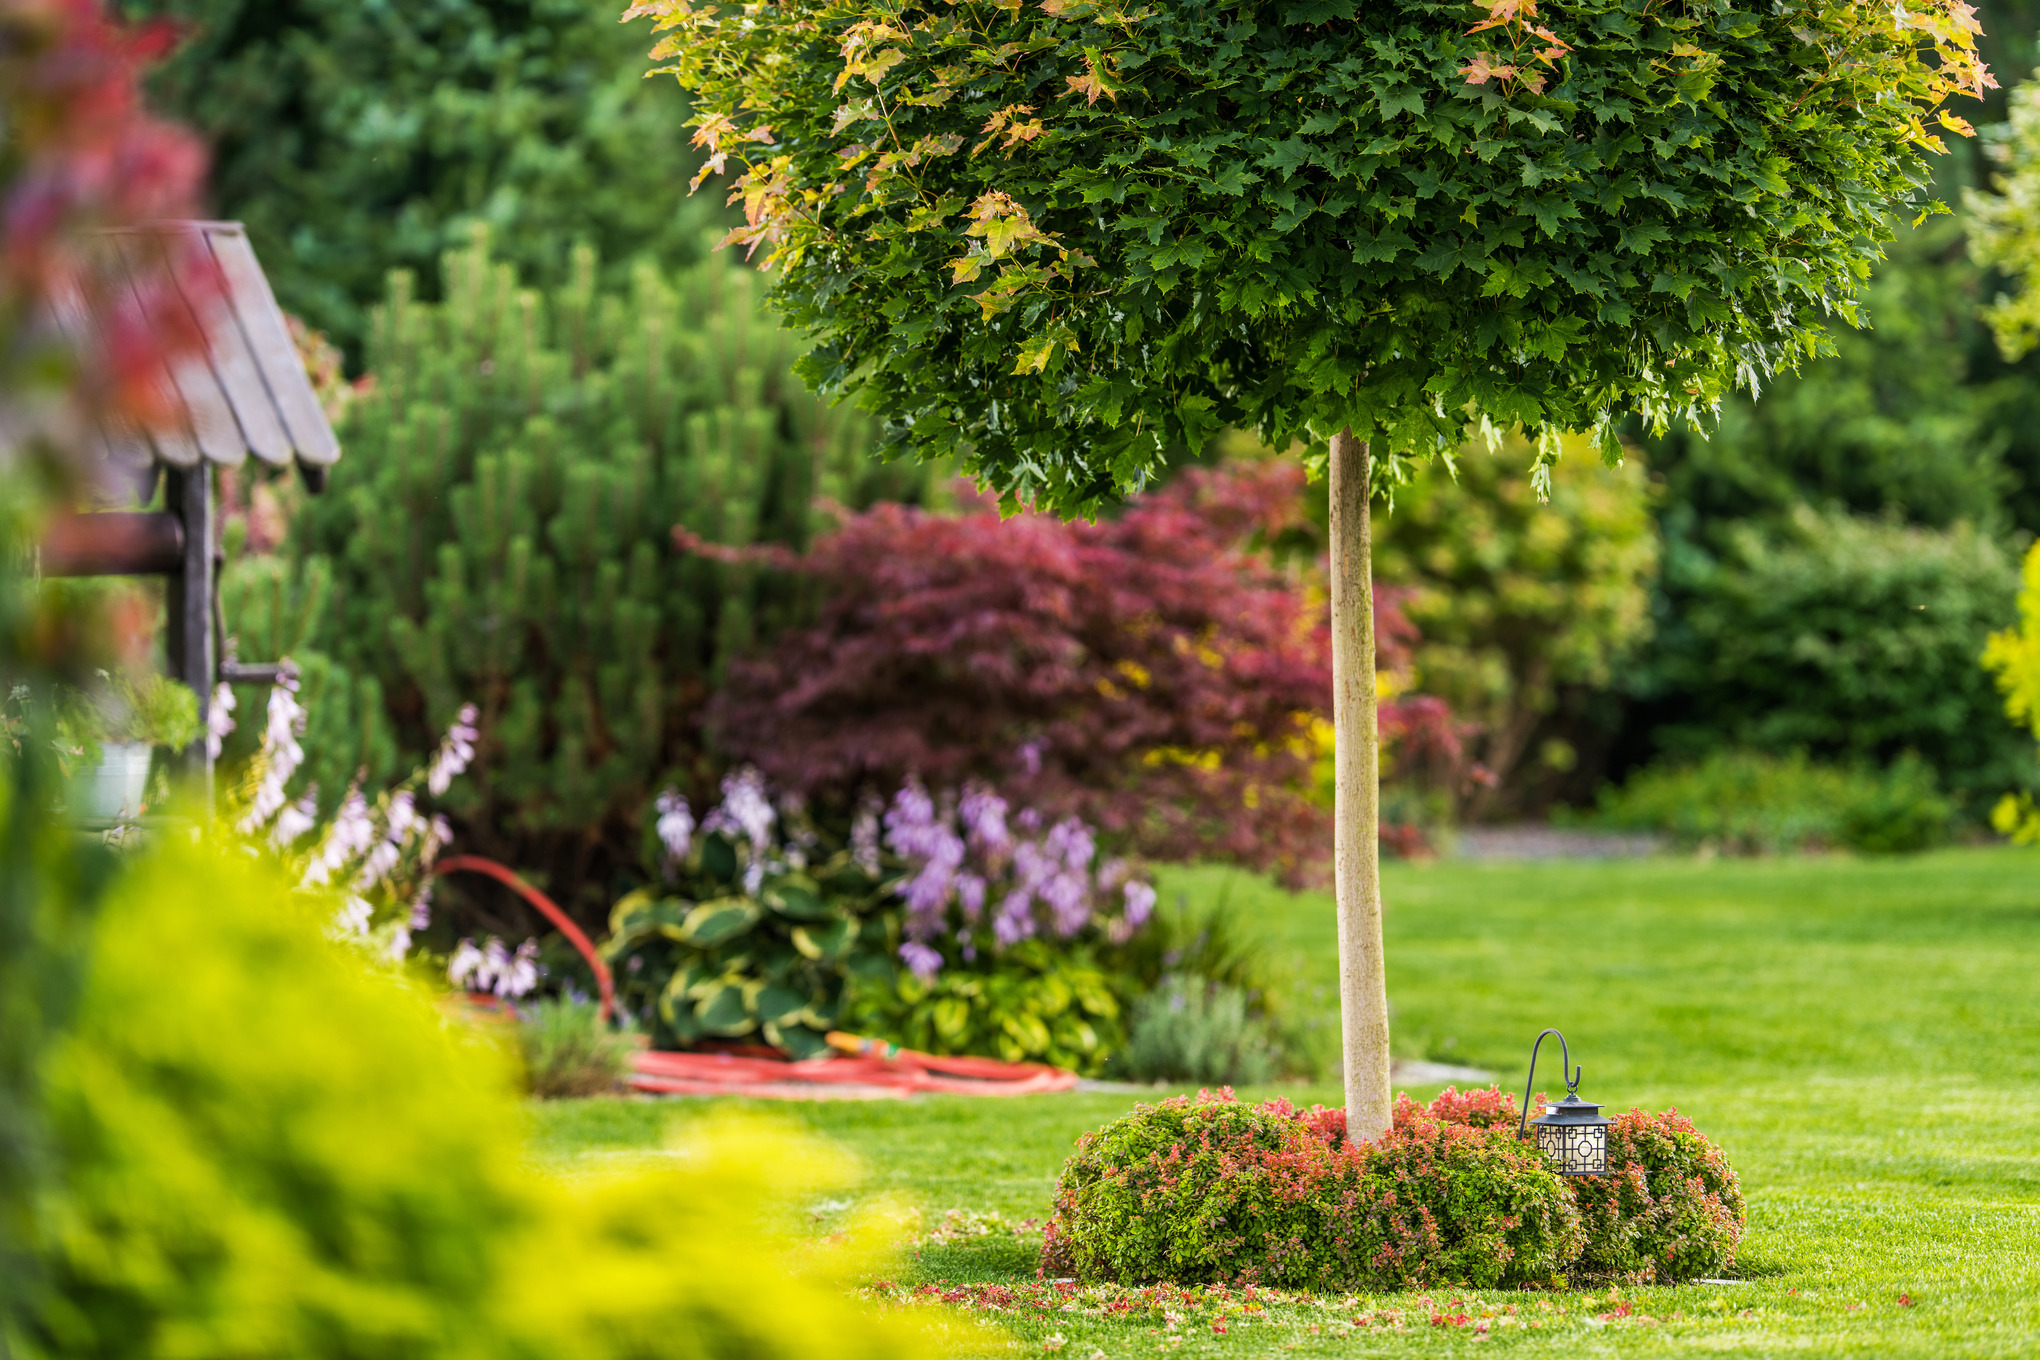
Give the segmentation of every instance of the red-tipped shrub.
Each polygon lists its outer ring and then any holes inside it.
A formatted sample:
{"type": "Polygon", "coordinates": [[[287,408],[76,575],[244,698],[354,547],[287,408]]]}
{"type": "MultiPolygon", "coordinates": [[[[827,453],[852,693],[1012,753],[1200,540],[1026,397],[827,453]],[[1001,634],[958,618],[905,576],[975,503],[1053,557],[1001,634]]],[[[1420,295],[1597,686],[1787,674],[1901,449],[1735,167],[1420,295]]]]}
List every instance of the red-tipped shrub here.
{"type": "Polygon", "coordinates": [[[1059,1180],[1045,1247],[1044,1270],[1093,1280],[1251,1283],[1316,1290],[1384,1289],[1456,1284],[1478,1287],[1555,1279],[1580,1252],[1585,1238],[1563,1182],[1534,1151],[1505,1131],[1410,1114],[1376,1144],[1349,1144],[1335,1111],[1297,1111],[1281,1100],[1256,1107],[1239,1104],[1228,1091],[1143,1106],[1104,1130],[1084,1135],[1059,1180]]]}
{"type": "Polygon", "coordinates": [[[1609,1130],[1609,1175],[1574,1180],[1574,1198],[1586,1227],[1587,1241],[1578,1266],[1579,1272],[1642,1284],[1665,1283],[1723,1274],[1731,1269],[1746,1227],[1739,1181],[1722,1150],[1675,1110],[1656,1115],[1633,1109],[1617,1118],[1609,1130]]]}

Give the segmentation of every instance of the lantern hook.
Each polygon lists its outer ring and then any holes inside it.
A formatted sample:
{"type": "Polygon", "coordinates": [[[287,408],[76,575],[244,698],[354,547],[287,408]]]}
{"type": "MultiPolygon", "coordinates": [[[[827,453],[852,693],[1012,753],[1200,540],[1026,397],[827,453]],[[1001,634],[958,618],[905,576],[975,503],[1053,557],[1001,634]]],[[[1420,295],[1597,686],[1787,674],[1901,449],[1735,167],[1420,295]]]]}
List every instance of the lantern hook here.
{"type": "Polygon", "coordinates": [[[1561,1043],[1562,1069],[1566,1082],[1568,1099],[1576,1096],[1577,1087],[1583,1074],[1583,1068],[1574,1067],[1570,1062],[1568,1045],[1562,1032],[1554,1028],[1545,1028],[1533,1044],[1532,1058],[1519,1120],[1519,1137],[1526,1137],[1529,1105],[1535,1078],[1536,1062],[1543,1038],[1556,1035],[1561,1043]]]}

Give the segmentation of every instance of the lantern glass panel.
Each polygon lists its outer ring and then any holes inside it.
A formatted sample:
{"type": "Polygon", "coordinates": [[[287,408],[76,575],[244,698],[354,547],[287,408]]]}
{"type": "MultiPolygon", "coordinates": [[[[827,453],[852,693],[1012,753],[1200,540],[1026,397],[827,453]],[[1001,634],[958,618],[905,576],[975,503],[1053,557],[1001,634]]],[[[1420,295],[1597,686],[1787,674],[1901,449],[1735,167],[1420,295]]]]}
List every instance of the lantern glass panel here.
{"type": "Polygon", "coordinates": [[[1539,1148],[1555,1160],[1565,1174],[1578,1175],[1603,1174],[1606,1169],[1606,1127],[1599,1125],[1537,1124],[1537,1137],[1539,1148]]]}

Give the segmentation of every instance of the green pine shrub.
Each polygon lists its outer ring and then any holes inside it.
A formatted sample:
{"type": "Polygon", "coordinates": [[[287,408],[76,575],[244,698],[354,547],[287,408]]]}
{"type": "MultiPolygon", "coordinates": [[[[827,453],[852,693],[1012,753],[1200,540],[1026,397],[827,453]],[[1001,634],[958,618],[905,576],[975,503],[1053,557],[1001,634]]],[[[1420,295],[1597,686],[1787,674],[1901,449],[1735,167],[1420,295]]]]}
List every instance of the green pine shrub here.
{"type": "MultiPolygon", "coordinates": [[[[331,901],[310,908],[261,860],[168,838],[120,872],[91,922],[80,1002],[41,1053],[35,1099],[47,1147],[20,1218],[38,1278],[9,1340],[23,1360],[196,1356],[439,1357],[890,1357],[931,1353],[920,1337],[857,1306],[845,1287],[845,1260],[773,1239],[759,1228],[758,1205],[840,1184],[841,1169],[814,1148],[757,1127],[726,1128],[656,1170],[561,1180],[532,1171],[521,1144],[509,1055],[478,1034],[444,1022],[425,994],[322,935],[331,901]]],[[[11,855],[0,861],[1,903],[39,899],[45,916],[84,921],[85,886],[64,861],[11,855]]]]}
{"type": "Polygon", "coordinates": [[[1614,1278],[1636,1284],[1665,1284],[1704,1277],[1719,1277],[1731,1270],[1747,1224],[1739,1180],[1722,1150],[1674,1110],[1655,1115],[1633,1109],[1615,1119],[1608,1131],[1609,1175],[1573,1179],[1573,1196],[1586,1229],[1586,1245],[1576,1267],[1578,1274],[1614,1278]]]}
{"type": "Polygon", "coordinates": [[[1265,1083],[1281,1073],[1281,1053],[1277,1042],[1253,1011],[1246,991],[1196,976],[1171,974],[1134,1005],[1128,1027],[1128,1040],[1114,1070],[1138,1082],[1176,1081],[1225,1086],[1265,1083]]]}
{"type": "Polygon", "coordinates": [[[1227,1091],[1145,1105],[1105,1129],[1085,1134],[1059,1176],[1044,1248],[1044,1271],[1092,1281],[1259,1284],[1275,1287],[1334,1291],[1547,1282],[1559,1276],[1581,1252],[1585,1235],[1562,1178],[1512,1128],[1444,1120],[1402,1098],[1393,1129],[1376,1144],[1349,1144],[1341,1111],[1298,1111],[1282,1100],[1247,1106],[1227,1091]]]}
{"type": "Polygon", "coordinates": [[[1624,786],[1604,789],[1592,821],[1610,829],[1661,832],[1685,849],[1706,846],[1729,854],[1769,854],[1844,847],[1867,853],[1902,853],[1928,848],[1947,840],[1956,809],[1928,764],[1907,752],[1885,769],[1814,762],[1801,750],[1781,756],[1746,750],[1726,750],[1689,764],[1663,762],[1632,777],[1624,786]]]}
{"type": "MultiPolygon", "coordinates": [[[[481,234],[445,259],[445,302],[419,302],[408,276],[395,276],[368,345],[372,387],[352,402],[341,432],[346,451],[324,495],[306,499],[281,560],[245,559],[226,573],[222,607],[246,658],[296,657],[306,669],[304,699],[321,728],[306,734],[310,759],[297,787],[315,780],[329,808],[357,768],[374,780],[416,763],[463,702],[478,704],[483,748],[473,776],[449,803],[463,848],[513,864],[592,923],[621,888],[641,838],[643,812],[664,784],[705,793],[717,771],[700,735],[700,712],[727,659],[801,606],[802,586],[756,562],[677,550],[675,526],[711,545],[805,544],[818,497],[851,505],[920,494],[928,478],[867,464],[865,423],[810,396],[789,373],[799,343],[758,311],[756,272],[723,254],[673,277],[641,264],[625,292],[599,288],[593,253],[578,250],[569,282],[546,294],[526,290],[481,234]]],[[[248,722],[230,756],[253,749],[248,722]]]]}
{"type": "Polygon", "coordinates": [[[598,1003],[566,996],[542,998],[521,1010],[515,1027],[527,1090],[541,1098],[583,1097],[603,1094],[615,1089],[631,1071],[635,1044],[630,1034],[614,1031],[602,1022],[598,1003]]]}

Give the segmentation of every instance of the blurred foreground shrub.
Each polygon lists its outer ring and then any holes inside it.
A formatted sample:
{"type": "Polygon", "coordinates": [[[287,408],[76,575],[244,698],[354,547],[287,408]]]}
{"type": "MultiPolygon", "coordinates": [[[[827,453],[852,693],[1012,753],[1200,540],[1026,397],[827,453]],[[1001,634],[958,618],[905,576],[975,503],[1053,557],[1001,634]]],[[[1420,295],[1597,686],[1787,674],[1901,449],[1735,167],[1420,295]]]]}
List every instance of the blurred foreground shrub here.
{"type": "MultiPolygon", "coordinates": [[[[758,1204],[829,1183],[839,1171],[814,1149],[756,1129],[726,1129],[654,1173],[557,1180],[533,1173],[523,1155],[507,1057],[475,1034],[446,1024],[423,995],[393,975],[365,970],[351,948],[321,938],[315,917],[260,865],[166,839],[122,875],[96,918],[76,1020],[41,1058],[51,1153],[26,1220],[41,1282],[13,1338],[23,1357],[589,1357],[889,1357],[926,1353],[917,1337],[861,1311],[842,1288],[846,1259],[776,1243],[760,1229],[758,1204]]],[[[0,871],[12,898],[36,893],[51,914],[81,910],[71,885],[44,861],[10,857],[0,871]]]]}
{"type": "Polygon", "coordinates": [[[1688,760],[1731,746],[1778,752],[1802,747],[1818,759],[1887,763],[1912,750],[1957,794],[1981,794],[2033,783],[2035,764],[2031,746],[2001,720],[1990,681],[1976,663],[1992,630],[2012,620],[2018,572],[2003,548],[1987,534],[1963,525],[1942,531],[1802,508],[1779,530],[1741,525],[1719,559],[1691,553],[1666,564],[1687,603],[1660,632],[1644,687],[1668,720],[1652,737],[1666,757],[1688,760]]]}
{"type": "Polygon", "coordinates": [[[1883,771],[1865,766],[1816,763],[1801,750],[1782,757],[1751,751],[1721,751],[1693,764],[1662,763],[1634,776],[1623,787],[1604,789],[1593,821],[1611,829],[1661,832],[1686,849],[1706,845],[1730,854],[1767,854],[1842,847],[1875,854],[1926,849],[1947,840],[1955,808],[1940,790],[1933,769],[1908,752],[1883,771]]]}
{"type": "MultiPolygon", "coordinates": [[[[2023,566],[2023,587],[2018,598],[2018,624],[1991,635],[1983,656],[1984,667],[1993,673],[2004,696],[2005,712],[2012,721],[2040,738],[2040,543],[2028,550],[2023,566]]],[[[2022,790],[2004,794],[1992,812],[1994,828],[2025,844],[2040,842],[2040,812],[2030,791],[2022,790]]]]}

